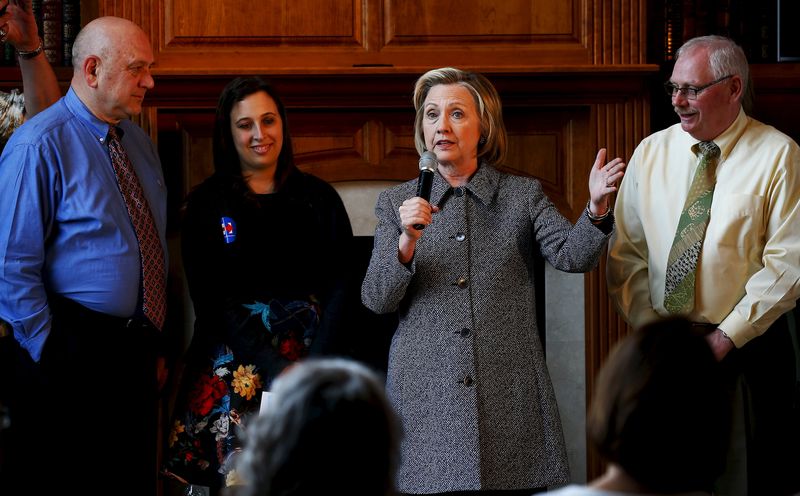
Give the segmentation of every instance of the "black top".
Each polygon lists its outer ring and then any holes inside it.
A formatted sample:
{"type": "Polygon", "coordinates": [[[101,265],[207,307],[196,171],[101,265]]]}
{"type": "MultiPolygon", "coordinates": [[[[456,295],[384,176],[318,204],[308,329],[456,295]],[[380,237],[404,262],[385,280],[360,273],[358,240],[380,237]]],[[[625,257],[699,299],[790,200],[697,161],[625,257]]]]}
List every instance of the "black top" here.
{"type": "Polygon", "coordinates": [[[311,354],[328,352],[333,332],[341,317],[345,286],[344,276],[352,240],[352,230],[343,203],[332,186],[314,176],[293,170],[281,190],[271,194],[246,196],[233,191],[231,179],[213,175],[189,195],[184,225],[182,250],[186,273],[197,319],[191,349],[201,355],[206,354],[209,347],[224,341],[237,355],[246,356],[256,346],[244,325],[251,311],[242,305],[268,301],[273,298],[306,300],[317,299],[322,312],[320,328],[311,348],[311,354]],[[222,217],[233,221],[235,238],[228,243],[223,232],[222,217]]]}

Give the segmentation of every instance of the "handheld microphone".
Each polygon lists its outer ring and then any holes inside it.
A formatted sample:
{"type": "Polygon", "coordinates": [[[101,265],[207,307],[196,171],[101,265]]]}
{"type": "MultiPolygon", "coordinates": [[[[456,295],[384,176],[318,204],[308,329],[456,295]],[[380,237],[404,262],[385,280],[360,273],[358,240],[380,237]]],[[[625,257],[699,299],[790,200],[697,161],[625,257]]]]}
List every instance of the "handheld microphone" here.
{"type": "MultiPolygon", "coordinates": [[[[435,154],[430,151],[426,151],[421,156],[419,162],[420,175],[419,176],[416,196],[420,197],[428,201],[430,200],[431,190],[435,172],[438,166],[438,162],[435,154]]],[[[415,224],[413,229],[421,230],[425,228],[425,224],[415,224]]]]}

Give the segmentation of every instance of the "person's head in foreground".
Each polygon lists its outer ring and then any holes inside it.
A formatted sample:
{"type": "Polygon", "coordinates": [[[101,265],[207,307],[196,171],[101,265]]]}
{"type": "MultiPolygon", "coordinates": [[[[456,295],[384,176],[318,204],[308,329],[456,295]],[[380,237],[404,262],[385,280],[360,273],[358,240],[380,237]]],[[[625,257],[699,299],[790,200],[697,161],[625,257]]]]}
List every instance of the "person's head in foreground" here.
{"type": "Polygon", "coordinates": [[[730,418],[729,398],[722,383],[721,370],[704,338],[695,332],[688,321],[681,319],[669,319],[645,326],[624,339],[613,352],[600,372],[598,383],[588,420],[589,439],[609,463],[609,471],[591,485],[612,489],[654,494],[664,494],[712,490],[713,483],[724,467],[730,418]]]}
{"type": "Polygon", "coordinates": [[[249,428],[246,445],[239,466],[244,486],[239,494],[256,496],[341,494],[384,495],[393,493],[395,471],[398,460],[399,425],[385,395],[383,382],[363,365],[344,359],[314,359],[301,362],[289,368],[275,380],[267,409],[249,428]]]}

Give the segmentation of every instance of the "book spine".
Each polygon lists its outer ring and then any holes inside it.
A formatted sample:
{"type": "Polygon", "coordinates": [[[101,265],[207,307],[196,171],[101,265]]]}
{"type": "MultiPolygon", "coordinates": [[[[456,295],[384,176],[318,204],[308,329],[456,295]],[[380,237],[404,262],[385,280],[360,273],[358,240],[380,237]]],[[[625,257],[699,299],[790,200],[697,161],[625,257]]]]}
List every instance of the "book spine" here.
{"type": "Polygon", "coordinates": [[[43,35],[42,37],[45,55],[48,61],[53,65],[61,65],[63,52],[62,43],[63,28],[62,27],[62,4],[61,0],[42,0],[42,13],[43,35]]]}
{"type": "Polygon", "coordinates": [[[72,61],[72,49],[75,39],[80,28],[80,0],[62,0],[62,27],[63,65],[70,66],[72,61]]]}
{"type": "Polygon", "coordinates": [[[39,34],[41,38],[43,35],[43,31],[42,6],[43,0],[32,0],[31,2],[32,12],[36,20],[39,34]]]}

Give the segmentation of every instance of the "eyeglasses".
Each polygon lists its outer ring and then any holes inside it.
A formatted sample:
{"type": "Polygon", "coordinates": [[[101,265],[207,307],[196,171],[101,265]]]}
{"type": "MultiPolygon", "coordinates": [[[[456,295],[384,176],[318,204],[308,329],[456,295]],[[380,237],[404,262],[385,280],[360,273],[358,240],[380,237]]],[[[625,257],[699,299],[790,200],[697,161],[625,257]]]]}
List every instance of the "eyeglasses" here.
{"type": "Polygon", "coordinates": [[[689,86],[683,87],[678,86],[671,82],[665,82],[664,85],[665,90],[668,96],[674,97],[679,93],[683,94],[688,100],[695,100],[701,92],[716,84],[717,84],[734,76],[732,75],[727,75],[705,85],[698,87],[689,86]]]}

